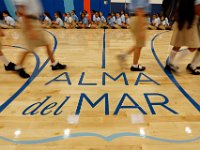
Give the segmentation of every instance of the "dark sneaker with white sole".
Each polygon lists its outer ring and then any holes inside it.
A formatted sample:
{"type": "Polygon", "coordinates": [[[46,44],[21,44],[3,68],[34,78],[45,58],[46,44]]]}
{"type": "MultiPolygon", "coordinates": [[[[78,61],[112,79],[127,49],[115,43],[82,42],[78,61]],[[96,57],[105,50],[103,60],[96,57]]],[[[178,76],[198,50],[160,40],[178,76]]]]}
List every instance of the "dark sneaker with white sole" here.
{"type": "Polygon", "coordinates": [[[193,69],[191,66],[191,64],[188,64],[187,68],[186,68],[191,74],[196,75],[200,75],[200,71],[197,69],[193,69]]]}
{"type": "Polygon", "coordinates": [[[17,65],[11,62],[7,65],[8,66],[4,65],[6,71],[15,71],[15,67],[17,65]]]}
{"type": "Polygon", "coordinates": [[[67,66],[65,65],[63,65],[59,63],[57,63],[54,67],[52,64],[51,68],[52,66],[52,70],[61,70],[66,69],[67,66]]]}
{"type": "Polygon", "coordinates": [[[147,69],[143,66],[138,65],[138,67],[133,67],[133,66],[129,69],[132,71],[145,71],[147,69]]]}
{"type": "Polygon", "coordinates": [[[166,65],[164,69],[168,71],[172,71],[177,72],[179,69],[179,67],[172,64],[167,64],[169,65],[166,65]]]}
{"type": "Polygon", "coordinates": [[[30,77],[30,75],[26,73],[24,69],[23,68],[15,71],[19,74],[20,77],[26,79],[30,77]]]}

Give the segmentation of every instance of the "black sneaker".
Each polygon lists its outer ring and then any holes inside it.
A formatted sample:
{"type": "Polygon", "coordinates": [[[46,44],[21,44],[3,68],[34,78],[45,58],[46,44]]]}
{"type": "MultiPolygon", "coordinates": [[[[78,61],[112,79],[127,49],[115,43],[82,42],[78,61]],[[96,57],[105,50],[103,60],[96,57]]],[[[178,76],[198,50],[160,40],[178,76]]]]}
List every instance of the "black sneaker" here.
{"type": "Polygon", "coordinates": [[[164,69],[168,71],[172,71],[177,72],[179,69],[179,67],[171,64],[167,64],[164,69]]]}
{"type": "Polygon", "coordinates": [[[197,70],[199,69],[193,69],[191,66],[191,64],[188,64],[187,68],[186,68],[191,74],[196,75],[200,75],[200,71],[197,70]]]}
{"type": "Polygon", "coordinates": [[[132,71],[145,71],[147,69],[143,66],[138,65],[138,67],[136,68],[132,66],[130,69],[132,71]]]}
{"type": "Polygon", "coordinates": [[[16,70],[20,77],[25,79],[30,77],[30,75],[26,73],[24,69],[22,68],[23,69],[16,70]]]}
{"type": "Polygon", "coordinates": [[[55,66],[51,66],[52,68],[52,70],[61,70],[66,69],[66,65],[63,65],[59,63],[58,62],[55,66]]]}
{"type": "Polygon", "coordinates": [[[200,66],[199,66],[196,68],[200,70],[200,66]]]}
{"type": "Polygon", "coordinates": [[[17,65],[11,62],[6,66],[7,65],[3,65],[5,66],[5,70],[8,71],[15,71],[15,67],[17,65]]]}

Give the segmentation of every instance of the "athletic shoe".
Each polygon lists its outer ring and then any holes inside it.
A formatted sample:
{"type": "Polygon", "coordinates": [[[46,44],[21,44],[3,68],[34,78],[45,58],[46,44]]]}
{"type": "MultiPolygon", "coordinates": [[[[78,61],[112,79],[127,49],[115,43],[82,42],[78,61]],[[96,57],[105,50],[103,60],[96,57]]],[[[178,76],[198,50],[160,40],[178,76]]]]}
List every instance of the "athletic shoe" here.
{"type": "Polygon", "coordinates": [[[59,63],[57,63],[54,67],[52,64],[51,68],[52,66],[52,70],[61,70],[66,69],[66,65],[63,65],[59,63]]]}
{"type": "Polygon", "coordinates": [[[200,66],[198,66],[197,69],[200,69],[200,66]]]}
{"type": "Polygon", "coordinates": [[[179,67],[172,64],[169,64],[165,66],[165,70],[170,71],[178,72],[179,68],[179,67]]]}
{"type": "Polygon", "coordinates": [[[15,67],[17,65],[11,62],[6,66],[7,65],[3,65],[5,66],[5,70],[8,71],[15,71],[15,67]]]}
{"type": "Polygon", "coordinates": [[[196,70],[198,69],[193,69],[191,66],[191,64],[188,64],[187,68],[186,68],[191,74],[196,75],[200,75],[200,71],[196,70]]]}
{"type": "Polygon", "coordinates": [[[138,67],[137,68],[132,66],[130,69],[132,71],[145,71],[147,69],[143,66],[138,65],[138,67]]]}
{"type": "Polygon", "coordinates": [[[23,69],[16,70],[20,77],[25,79],[30,77],[30,75],[26,73],[24,69],[22,68],[23,69]]]}

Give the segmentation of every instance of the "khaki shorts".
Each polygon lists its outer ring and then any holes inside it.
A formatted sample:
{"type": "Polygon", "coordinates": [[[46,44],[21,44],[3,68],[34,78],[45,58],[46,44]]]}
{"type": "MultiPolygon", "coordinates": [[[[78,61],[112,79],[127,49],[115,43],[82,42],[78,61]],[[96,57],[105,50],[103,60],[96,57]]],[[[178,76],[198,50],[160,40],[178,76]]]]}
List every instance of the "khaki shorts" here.
{"type": "MultiPolygon", "coordinates": [[[[136,45],[135,46],[139,48],[141,48],[145,46],[146,38],[146,25],[148,24],[144,23],[146,24],[140,24],[139,20],[138,22],[138,18],[139,17],[135,16],[131,18],[130,23],[130,28],[133,35],[135,39],[136,43],[136,45]]],[[[144,19],[146,20],[145,16],[144,19]]]]}
{"type": "Polygon", "coordinates": [[[22,27],[23,35],[25,42],[26,45],[28,50],[30,51],[34,51],[35,48],[43,46],[47,46],[48,44],[48,43],[45,36],[44,30],[42,29],[42,25],[38,20],[30,19],[29,18],[30,23],[33,28],[34,29],[32,29],[36,37],[36,39],[35,40],[31,39],[31,38],[27,32],[27,31],[24,30],[23,27],[24,29],[24,25],[22,22],[22,27]]]}

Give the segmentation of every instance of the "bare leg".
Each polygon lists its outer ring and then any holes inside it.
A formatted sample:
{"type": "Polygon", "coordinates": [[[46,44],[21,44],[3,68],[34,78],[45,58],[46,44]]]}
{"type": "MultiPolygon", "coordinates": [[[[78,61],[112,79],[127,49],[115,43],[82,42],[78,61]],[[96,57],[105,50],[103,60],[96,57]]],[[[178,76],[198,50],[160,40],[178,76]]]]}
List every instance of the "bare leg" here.
{"type": "Polygon", "coordinates": [[[30,75],[26,73],[23,67],[22,67],[27,56],[30,52],[31,51],[27,51],[27,52],[22,53],[20,58],[21,58],[19,62],[15,67],[15,71],[17,71],[17,73],[18,73],[20,77],[25,78],[29,78],[30,76],[30,75]]]}
{"type": "Polygon", "coordinates": [[[27,56],[30,52],[24,52],[23,54],[22,52],[21,58],[18,64],[18,66],[23,66],[24,62],[25,61],[27,56]]]}
{"type": "Polygon", "coordinates": [[[134,45],[127,53],[128,55],[132,54],[135,50],[136,49],[134,45]]]}
{"type": "Polygon", "coordinates": [[[55,63],[55,59],[52,51],[49,44],[48,46],[47,44],[46,49],[47,47],[47,53],[49,57],[52,64],[55,63]]]}
{"type": "Polygon", "coordinates": [[[47,44],[46,49],[47,47],[47,53],[49,57],[52,64],[51,68],[52,66],[52,70],[62,70],[66,68],[66,65],[61,64],[58,62],[56,62],[52,51],[49,44],[48,46],[47,44]]]}
{"type": "Polygon", "coordinates": [[[133,59],[134,57],[133,61],[133,65],[138,65],[138,63],[140,56],[142,48],[135,48],[134,54],[133,59]]]}
{"type": "Polygon", "coordinates": [[[3,53],[0,49],[0,56],[3,56],[3,53]]]}
{"type": "Polygon", "coordinates": [[[0,60],[5,64],[3,65],[8,66],[9,64],[10,63],[4,55],[2,51],[0,49],[0,60]]]}

